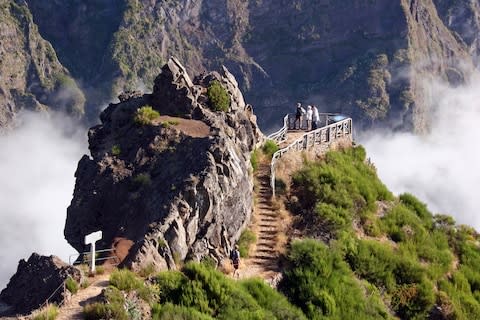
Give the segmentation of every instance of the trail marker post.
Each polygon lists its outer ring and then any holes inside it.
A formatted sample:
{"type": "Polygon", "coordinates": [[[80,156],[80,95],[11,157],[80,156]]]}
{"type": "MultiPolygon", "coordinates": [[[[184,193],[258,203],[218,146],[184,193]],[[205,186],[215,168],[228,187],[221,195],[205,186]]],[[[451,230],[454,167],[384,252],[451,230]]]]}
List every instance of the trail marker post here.
{"type": "Polygon", "coordinates": [[[91,255],[90,272],[93,274],[95,271],[95,242],[101,239],[102,239],[102,231],[98,231],[89,234],[85,236],[85,240],[84,241],[86,245],[90,244],[91,246],[91,255]]]}

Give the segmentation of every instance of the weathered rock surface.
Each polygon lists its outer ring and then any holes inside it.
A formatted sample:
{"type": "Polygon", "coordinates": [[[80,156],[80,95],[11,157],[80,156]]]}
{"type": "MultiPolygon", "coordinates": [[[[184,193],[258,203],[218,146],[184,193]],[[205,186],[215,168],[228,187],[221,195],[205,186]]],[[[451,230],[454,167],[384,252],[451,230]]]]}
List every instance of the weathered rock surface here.
{"type": "Polygon", "coordinates": [[[91,157],[85,156],[79,161],[74,197],[68,210],[64,236],[72,246],[80,251],[85,251],[83,237],[92,231],[103,230],[103,238],[99,246],[110,247],[115,237],[134,241],[127,262],[137,268],[152,262],[159,268],[175,268],[177,262],[186,259],[199,260],[208,255],[215,258],[223,257],[237,239],[250,218],[252,207],[252,181],[250,171],[250,154],[261,135],[255,123],[255,118],[245,103],[234,77],[224,68],[221,74],[215,72],[200,76],[192,80],[179,62],[171,58],[155,81],[155,89],[152,94],[130,99],[122,103],[110,105],[101,115],[102,124],[89,130],[89,140],[91,157]],[[229,93],[231,102],[229,112],[213,112],[208,108],[207,87],[216,78],[229,93]],[[162,115],[149,125],[138,125],[133,121],[138,107],[149,104],[162,115]]]}
{"type": "Polygon", "coordinates": [[[78,117],[82,115],[85,98],[68,72],[59,62],[55,52],[50,43],[46,41],[41,37],[25,2],[20,0],[0,0],[0,132],[11,125],[16,113],[22,109],[37,110],[46,110],[50,108],[64,111],[78,117]]]}
{"type": "Polygon", "coordinates": [[[149,89],[164,62],[172,55],[179,56],[189,70],[199,73],[206,69],[217,69],[224,64],[235,74],[248,99],[256,106],[263,124],[269,126],[278,123],[284,114],[291,111],[296,101],[319,104],[322,111],[337,111],[351,115],[358,126],[387,125],[391,127],[419,131],[428,130],[428,115],[433,106],[424,84],[436,78],[456,85],[469,78],[467,70],[474,70],[472,59],[477,63],[480,8],[477,1],[431,0],[321,1],[233,0],[166,1],[130,0],[116,6],[105,0],[97,9],[94,4],[76,0],[72,2],[28,0],[41,28],[52,42],[62,49],[59,53],[67,64],[86,75],[95,73],[96,77],[81,76],[88,82],[100,86],[110,82],[114,92],[145,86],[149,89]],[[110,26],[101,38],[103,48],[109,42],[108,50],[100,51],[93,50],[79,57],[77,53],[87,38],[97,43],[90,35],[94,35],[99,23],[110,26]],[[52,26],[63,22],[71,14],[68,24],[73,43],[52,26]],[[119,26],[114,31],[111,26],[119,26]],[[48,16],[48,22],[42,21],[48,16]]]}
{"type": "Polygon", "coordinates": [[[79,270],[65,263],[55,256],[43,256],[33,253],[27,261],[22,259],[19,263],[17,271],[12,277],[6,288],[0,293],[0,300],[13,307],[15,312],[19,314],[26,314],[37,308],[47,300],[51,303],[55,302],[58,303],[62,302],[65,297],[68,293],[61,289],[54,293],[57,288],[69,277],[70,277],[80,282],[81,274],[79,270]]]}

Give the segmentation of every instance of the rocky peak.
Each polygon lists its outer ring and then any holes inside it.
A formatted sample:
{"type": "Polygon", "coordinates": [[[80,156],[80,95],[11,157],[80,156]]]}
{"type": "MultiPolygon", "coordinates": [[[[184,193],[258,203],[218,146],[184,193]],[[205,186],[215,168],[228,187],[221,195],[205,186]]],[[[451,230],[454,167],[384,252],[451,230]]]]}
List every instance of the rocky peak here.
{"type": "Polygon", "coordinates": [[[65,263],[59,258],[55,256],[42,256],[34,252],[27,261],[20,260],[17,271],[10,280],[7,286],[0,294],[0,300],[6,303],[14,308],[14,313],[24,314],[28,313],[42,305],[48,298],[50,303],[54,302],[59,303],[63,301],[68,293],[63,290],[54,291],[69,277],[79,282],[82,275],[79,270],[65,263]]]}
{"type": "Polygon", "coordinates": [[[93,231],[102,230],[104,237],[101,242],[100,247],[110,247],[116,238],[131,240],[133,244],[126,262],[136,266],[152,263],[159,268],[174,268],[178,262],[186,258],[199,260],[208,255],[218,259],[226,255],[249,220],[252,208],[252,185],[250,170],[250,154],[262,135],[257,126],[250,106],[246,105],[235,78],[224,68],[221,73],[214,72],[195,77],[193,82],[178,60],[171,58],[155,81],[154,92],[116,104],[111,104],[101,115],[102,124],[89,129],[89,142],[92,158],[85,156],[80,160],[76,174],[77,178],[73,200],[67,212],[65,235],[69,243],[79,251],[86,251],[82,237],[93,231]],[[216,112],[209,109],[208,87],[214,79],[219,81],[231,100],[228,112],[216,112]],[[139,108],[146,105],[161,114],[146,124],[138,124],[134,120],[139,108]]]}

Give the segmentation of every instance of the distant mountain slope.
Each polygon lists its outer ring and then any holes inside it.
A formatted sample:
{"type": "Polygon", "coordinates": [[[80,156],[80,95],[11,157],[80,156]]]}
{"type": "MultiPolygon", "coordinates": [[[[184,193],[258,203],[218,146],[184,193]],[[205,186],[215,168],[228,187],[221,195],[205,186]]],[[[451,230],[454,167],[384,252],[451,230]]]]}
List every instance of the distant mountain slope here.
{"type": "MultiPolygon", "coordinates": [[[[318,103],[323,110],[344,112],[353,116],[360,126],[382,125],[416,131],[428,130],[430,103],[428,92],[424,87],[424,79],[440,78],[453,84],[465,81],[473,68],[472,55],[476,60],[479,6],[470,1],[425,0],[333,1],[241,1],[237,0],[175,1],[126,0],[121,1],[53,1],[27,0],[42,33],[56,46],[61,59],[85,84],[100,89],[100,96],[109,97],[125,89],[143,88],[153,80],[166,60],[173,54],[191,70],[197,73],[207,69],[217,69],[224,63],[240,81],[247,98],[256,108],[262,125],[268,125],[292,108],[294,102],[318,103]]],[[[99,91],[86,93],[98,104],[99,91]]]]}
{"type": "Polygon", "coordinates": [[[85,98],[68,72],[59,62],[52,46],[40,36],[27,6],[22,1],[0,0],[0,131],[9,125],[17,112],[22,109],[30,109],[45,110],[49,108],[65,111],[76,116],[82,115],[85,98]]]}

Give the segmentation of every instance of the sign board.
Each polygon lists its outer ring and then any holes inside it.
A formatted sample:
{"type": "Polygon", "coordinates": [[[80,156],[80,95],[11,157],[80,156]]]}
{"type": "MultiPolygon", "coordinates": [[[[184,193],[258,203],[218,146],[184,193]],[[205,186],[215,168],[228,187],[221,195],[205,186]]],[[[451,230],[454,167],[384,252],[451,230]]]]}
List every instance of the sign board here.
{"type": "Polygon", "coordinates": [[[85,236],[85,241],[84,239],[85,244],[89,244],[94,243],[102,238],[102,231],[98,231],[89,234],[85,236]]]}
{"type": "Polygon", "coordinates": [[[85,236],[85,244],[90,244],[91,246],[91,262],[90,266],[91,266],[90,270],[92,274],[95,272],[95,242],[101,239],[102,237],[102,231],[98,231],[89,234],[85,236]]]}

